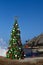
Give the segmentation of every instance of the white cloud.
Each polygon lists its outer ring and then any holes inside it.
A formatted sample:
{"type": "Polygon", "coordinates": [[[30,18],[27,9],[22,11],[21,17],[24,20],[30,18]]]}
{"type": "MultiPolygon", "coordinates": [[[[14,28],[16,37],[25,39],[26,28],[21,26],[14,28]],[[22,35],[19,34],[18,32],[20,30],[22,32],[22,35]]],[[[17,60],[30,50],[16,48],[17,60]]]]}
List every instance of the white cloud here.
{"type": "Polygon", "coordinates": [[[3,48],[7,48],[7,44],[6,43],[3,39],[4,38],[0,38],[0,47],[3,48]]]}
{"type": "Polygon", "coordinates": [[[0,38],[0,56],[2,56],[6,57],[7,48],[7,44],[6,43],[3,39],[4,38],[0,38]]]}
{"type": "Polygon", "coordinates": [[[3,42],[3,40],[4,39],[0,38],[0,42],[3,42]]]}
{"type": "Polygon", "coordinates": [[[7,50],[6,49],[2,49],[0,46],[0,56],[6,57],[6,54],[7,50]]]}

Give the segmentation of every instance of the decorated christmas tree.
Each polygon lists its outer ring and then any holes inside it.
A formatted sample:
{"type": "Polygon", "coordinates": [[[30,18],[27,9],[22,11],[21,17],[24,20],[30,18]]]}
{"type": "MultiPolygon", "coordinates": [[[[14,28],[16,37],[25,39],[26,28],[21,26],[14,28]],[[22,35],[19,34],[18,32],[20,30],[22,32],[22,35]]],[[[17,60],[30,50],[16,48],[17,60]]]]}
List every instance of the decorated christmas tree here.
{"type": "Polygon", "coordinates": [[[12,59],[20,59],[24,58],[24,54],[21,41],[20,34],[19,25],[18,27],[17,19],[15,19],[15,24],[13,25],[13,29],[12,30],[10,39],[9,44],[8,50],[6,54],[6,57],[12,59]]]}

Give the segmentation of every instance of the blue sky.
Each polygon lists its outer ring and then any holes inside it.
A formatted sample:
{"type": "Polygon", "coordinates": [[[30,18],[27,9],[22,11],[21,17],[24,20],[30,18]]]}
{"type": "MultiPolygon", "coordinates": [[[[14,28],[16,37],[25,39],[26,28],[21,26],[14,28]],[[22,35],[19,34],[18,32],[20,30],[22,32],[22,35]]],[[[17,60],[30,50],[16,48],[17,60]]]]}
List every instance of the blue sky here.
{"type": "MultiPolygon", "coordinates": [[[[25,43],[26,40],[33,38],[33,37],[38,35],[42,33],[43,33],[43,0],[0,0],[0,39],[2,39],[6,42],[6,46],[8,43],[10,38],[10,34],[14,23],[14,16],[18,16],[18,22],[21,32],[21,37],[22,43],[25,43]]],[[[3,45],[3,44],[2,43],[2,45],[3,45]]]]}

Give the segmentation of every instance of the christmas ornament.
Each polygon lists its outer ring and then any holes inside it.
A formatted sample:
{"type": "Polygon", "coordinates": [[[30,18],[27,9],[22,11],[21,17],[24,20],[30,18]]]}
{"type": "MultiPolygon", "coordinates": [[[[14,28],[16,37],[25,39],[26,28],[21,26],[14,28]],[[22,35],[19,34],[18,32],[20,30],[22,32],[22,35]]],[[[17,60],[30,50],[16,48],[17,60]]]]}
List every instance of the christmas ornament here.
{"type": "Polygon", "coordinates": [[[20,50],[22,49],[20,48],[19,48],[20,50]]]}
{"type": "Polygon", "coordinates": [[[18,59],[21,60],[21,58],[18,59]]]}
{"type": "Polygon", "coordinates": [[[13,31],[15,31],[14,29],[13,31]]]}
{"type": "Polygon", "coordinates": [[[17,55],[14,56],[17,57],[17,55]]]}
{"type": "Polygon", "coordinates": [[[13,38],[13,40],[14,40],[14,39],[13,38]]]}
{"type": "Polygon", "coordinates": [[[11,44],[8,46],[11,47],[11,44]]]}
{"type": "Polygon", "coordinates": [[[12,36],[12,33],[11,34],[12,36]]]}
{"type": "Polygon", "coordinates": [[[16,38],[15,35],[14,38],[16,38]]]}
{"type": "Polygon", "coordinates": [[[16,26],[18,25],[17,23],[16,26]]]}
{"type": "Polygon", "coordinates": [[[9,53],[11,53],[10,50],[9,53]]]}
{"type": "Polygon", "coordinates": [[[14,29],[15,31],[15,28],[14,29]]]}
{"type": "Polygon", "coordinates": [[[16,35],[21,35],[19,33],[16,35]]]}
{"type": "Polygon", "coordinates": [[[19,28],[16,29],[19,30],[19,28]]]}
{"type": "Polygon", "coordinates": [[[26,57],[25,53],[24,56],[25,57],[26,57]]]}
{"type": "Polygon", "coordinates": [[[11,50],[12,52],[12,49],[11,50]]]}

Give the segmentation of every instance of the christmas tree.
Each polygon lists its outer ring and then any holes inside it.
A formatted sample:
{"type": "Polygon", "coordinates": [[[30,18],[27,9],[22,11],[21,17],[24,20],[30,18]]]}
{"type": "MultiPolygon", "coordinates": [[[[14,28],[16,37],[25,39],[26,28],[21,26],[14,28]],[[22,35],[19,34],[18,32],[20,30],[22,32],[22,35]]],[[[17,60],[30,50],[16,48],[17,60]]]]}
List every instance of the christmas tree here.
{"type": "Polygon", "coordinates": [[[6,54],[6,57],[12,59],[20,59],[24,58],[24,54],[21,41],[20,34],[19,25],[18,27],[17,19],[15,19],[15,25],[14,23],[13,28],[11,34],[11,38],[10,38],[8,50],[6,54]]]}

